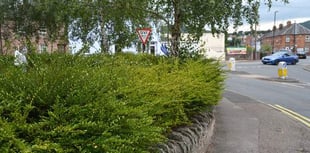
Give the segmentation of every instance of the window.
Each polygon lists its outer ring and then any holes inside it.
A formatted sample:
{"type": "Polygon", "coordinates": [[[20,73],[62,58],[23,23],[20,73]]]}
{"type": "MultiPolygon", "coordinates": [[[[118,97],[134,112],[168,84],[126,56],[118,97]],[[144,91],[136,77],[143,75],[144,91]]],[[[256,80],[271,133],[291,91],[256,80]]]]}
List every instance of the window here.
{"type": "Polygon", "coordinates": [[[45,27],[41,27],[39,31],[39,35],[42,36],[46,36],[47,32],[47,29],[45,27]]]}
{"type": "Polygon", "coordinates": [[[58,52],[63,53],[65,53],[66,49],[66,44],[57,44],[57,46],[58,52]]]}
{"type": "Polygon", "coordinates": [[[286,36],[286,42],[290,42],[290,36],[286,36]]]}
{"type": "Polygon", "coordinates": [[[40,44],[39,47],[39,53],[42,53],[47,52],[47,45],[45,44],[40,44]]]}
{"type": "Polygon", "coordinates": [[[305,42],[310,42],[310,35],[306,35],[305,38],[305,42]]]}

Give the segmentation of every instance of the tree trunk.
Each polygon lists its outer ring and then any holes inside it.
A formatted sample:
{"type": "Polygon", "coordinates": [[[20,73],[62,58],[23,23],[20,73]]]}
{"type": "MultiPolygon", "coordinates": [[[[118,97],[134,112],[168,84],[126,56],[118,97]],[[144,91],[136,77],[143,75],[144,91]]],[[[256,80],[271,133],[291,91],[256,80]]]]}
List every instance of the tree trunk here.
{"type": "Polygon", "coordinates": [[[2,25],[0,22],[0,55],[3,55],[3,50],[2,37],[2,25]]]}
{"type": "Polygon", "coordinates": [[[109,45],[107,35],[104,28],[102,28],[102,34],[101,35],[102,39],[101,37],[102,40],[101,45],[101,49],[104,53],[108,53],[109,51],[109,45]]]}
{"type": "Polygon", "coordinates": [[[109,45],[107,35],[105,28],[105,24],[103,19],[103,15],[101,13],[100,19],[101,35],[101,42],[100,46],[101,48],[101,52],[106,53],[108,53],[109,49],[109,45]]]}
{"type": "Polygon", "coordinates": [[[179,49],[181,33],[181,17],[180,6],[179,1],[174,1],[173,5],[174,9],[174,23],[171,28],[172,28],[171,31],[172,38],[171,39],[172,50],[171,51],[172,56],[178,57],[179,55],[179,49]]]}

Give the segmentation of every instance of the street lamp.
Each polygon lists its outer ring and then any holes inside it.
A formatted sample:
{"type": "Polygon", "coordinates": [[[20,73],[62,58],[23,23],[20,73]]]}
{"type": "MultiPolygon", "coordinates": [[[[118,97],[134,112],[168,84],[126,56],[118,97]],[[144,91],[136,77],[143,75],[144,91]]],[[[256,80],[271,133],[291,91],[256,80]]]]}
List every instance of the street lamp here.
{"type": "Polygon", "coordinates": [[[295,49],[297,48],[296,41],[296,20],[294,23],[294,35],[293,33],[294,39],[294,44],[293,51],[295,54],[297,50],[295,49]]]}
{"type": "Polygon", "coordinates": [[[278,12],[279,11],[275,11],[274,14],[274,24],[273,31],[272,44],[272,54],[274,51],[274,40],[276,28],[276,15],[278,12]]]}

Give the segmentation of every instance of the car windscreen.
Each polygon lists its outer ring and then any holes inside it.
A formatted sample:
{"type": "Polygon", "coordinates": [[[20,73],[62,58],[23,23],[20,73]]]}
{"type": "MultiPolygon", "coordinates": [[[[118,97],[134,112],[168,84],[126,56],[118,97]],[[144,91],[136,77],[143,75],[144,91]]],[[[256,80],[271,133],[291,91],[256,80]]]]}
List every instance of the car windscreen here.
{"type": "Polygon", "coordinates": [[[271,55],[276,56],[281,56],[285,54],[286,53],[288,52],[277,52],[271,55]]]}

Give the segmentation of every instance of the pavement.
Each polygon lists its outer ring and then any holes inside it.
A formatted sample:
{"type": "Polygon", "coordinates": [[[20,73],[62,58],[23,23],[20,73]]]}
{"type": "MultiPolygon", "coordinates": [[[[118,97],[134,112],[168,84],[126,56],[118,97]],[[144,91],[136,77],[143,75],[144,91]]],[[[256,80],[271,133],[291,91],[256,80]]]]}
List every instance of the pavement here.
{"type": "MultiPolygon", "coordinates": [[[[214,109],[215,121],[213,135],[208,149],[205,153],[310,153],[310,126],[299,121],[295,118],[282,112],[281,110],[264,103],[239,94],[232,91],[226,90],[221,101],[214,109]]],[[[270,81],[294,82],[299,80],[289,79],[269,78],[270,81]]],[[[310,65],[304,67],[305,70],[310,72],[310,65]]]]}
{"type": "Polygon", "coordinates": [[[213,139],[211,140],[211,144],[207,152],[210,153],[310,153],[310,128],[294,119],[286,115],[274,108],[250,98],[230,91],[226,91],[222,100],[219,105],[215,109],[215,125],[213,139]]]}

